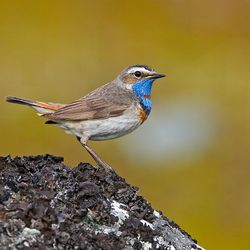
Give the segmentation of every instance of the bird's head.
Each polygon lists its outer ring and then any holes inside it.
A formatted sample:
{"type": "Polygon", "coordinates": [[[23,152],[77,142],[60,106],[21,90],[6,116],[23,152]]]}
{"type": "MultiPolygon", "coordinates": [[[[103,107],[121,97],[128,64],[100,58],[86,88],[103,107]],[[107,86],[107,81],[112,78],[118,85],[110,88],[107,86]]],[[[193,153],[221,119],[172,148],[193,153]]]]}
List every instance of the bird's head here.
{"type": "Polygon", "coordinates": [[[138,98],[141,105],[145,107],[147,110],[147,112],[150,112],[152,103],[151,98],[151,91],[152,85],[155,80],[166,76],[163,74],[158,73],[150,67],[146,65],[134,65],[127,68],[123,71],[121,73],[118,77],[118,81],[117,82],[122,85],[122,87],[127,89],[133,92],[134,95],[138,98]]]}
{"type": "Polygon", "coordinates": [[[146,65],[142,65],[138,64],[139,65],[134,65],[130,66],[124,70],[123,70],[119,76],[119,79],[122,83],[128,89],[132,89],[134,84],[138,84],[142,86],[143,85],[147,82],[147,83],[152,85],[152,84],[156,79],[161,78],[166,76],[163,74],[158,74],[155,70],[150,67],[146,65]]]}

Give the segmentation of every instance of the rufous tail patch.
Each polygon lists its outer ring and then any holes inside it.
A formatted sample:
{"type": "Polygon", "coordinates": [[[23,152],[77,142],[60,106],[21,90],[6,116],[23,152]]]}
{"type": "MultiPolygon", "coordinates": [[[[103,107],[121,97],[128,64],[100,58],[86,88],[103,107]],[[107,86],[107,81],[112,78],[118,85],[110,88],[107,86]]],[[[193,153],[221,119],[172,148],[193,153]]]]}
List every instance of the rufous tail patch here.
{"type": "Polygon", "coordinates": [[[34,104],[35,105],[39,107],[55,111],[59,109],[59,106],[54,104],[44,103],[46,102],[35,101],[34,104]]]}

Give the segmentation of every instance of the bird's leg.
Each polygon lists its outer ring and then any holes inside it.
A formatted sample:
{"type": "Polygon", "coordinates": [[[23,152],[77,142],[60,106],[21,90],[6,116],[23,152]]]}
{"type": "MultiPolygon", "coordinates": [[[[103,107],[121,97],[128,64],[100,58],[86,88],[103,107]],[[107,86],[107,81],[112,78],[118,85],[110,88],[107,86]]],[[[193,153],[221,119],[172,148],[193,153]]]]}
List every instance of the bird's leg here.
{"type": "Polygon", "coordinates": [[[84,145],[83,146],[93,158],[99,166],[106,168],[109,170],[112,170],[112,167],[109,165],[103,160],[94,152],[92,148],[91,148],[86,144],[84,145]]]}
{"type": "Polygon", "coordinates": [[[109,165],[96,154],[94,150],[87,145],[87,140],[85,138],[81,138],[77,137],[77,138],[81,144],[88,152],[100,167],[103,167],[109,170],[112,170],[112,167],[109,165]]]}

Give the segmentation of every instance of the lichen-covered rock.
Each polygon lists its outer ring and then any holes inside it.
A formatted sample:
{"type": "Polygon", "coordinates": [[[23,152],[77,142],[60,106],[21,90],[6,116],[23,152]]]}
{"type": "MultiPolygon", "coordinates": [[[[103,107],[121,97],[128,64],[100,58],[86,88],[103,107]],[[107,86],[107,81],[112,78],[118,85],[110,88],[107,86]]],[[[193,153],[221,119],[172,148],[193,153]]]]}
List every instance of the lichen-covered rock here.
{"type": "Polygon", "coordinates": [[[145,199],[137,194],[138,189],[129,185],[113,171],[107,172],[102,168],[97,168],[85,163],[80,163],[76,168],[69,168],[62,163],[64,158],[46,155],[31,157],[17,157],[13,159],[6,157],[0,157],[0,249],[161,249],[178,250],[201,249],[191,237],[174,223],[152,208],[145,199]]]}

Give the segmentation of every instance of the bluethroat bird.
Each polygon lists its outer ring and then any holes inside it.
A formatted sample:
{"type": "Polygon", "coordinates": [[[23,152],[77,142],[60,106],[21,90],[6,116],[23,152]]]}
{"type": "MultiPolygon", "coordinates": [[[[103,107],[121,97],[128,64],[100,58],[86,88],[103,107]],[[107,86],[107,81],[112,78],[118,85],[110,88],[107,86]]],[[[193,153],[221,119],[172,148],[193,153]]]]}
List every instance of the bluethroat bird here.
{"type": "Polygon", "coordinates": [[[55,124],[64,129],[69,133],[75,135],[81,144],[95,160],[98,165],[111,169],[111,167],[94,152],[87,144],[88,140],[99,141],[117,138],[127,134],[133,131],[141,125],[147,118],[150,113],[152,107],[151,94],[152,83],[159,78],[165,77],[165,75],[156,73],[152,68],[146,65],[134,65],[128,67],[120,73],[116,79],[96,89],[78,100],[68,104],[63,104],[30,100],[9,96],[6,100],[11,103],[22,104],[30,106],[39,112],[39,115],[47,119],[46,124],[55,124]]]}

